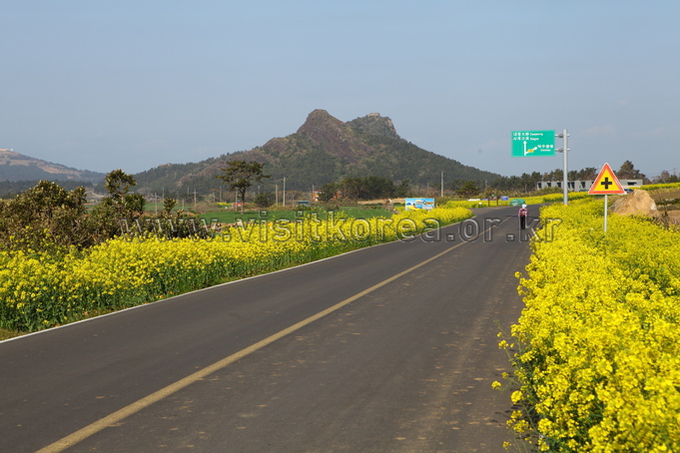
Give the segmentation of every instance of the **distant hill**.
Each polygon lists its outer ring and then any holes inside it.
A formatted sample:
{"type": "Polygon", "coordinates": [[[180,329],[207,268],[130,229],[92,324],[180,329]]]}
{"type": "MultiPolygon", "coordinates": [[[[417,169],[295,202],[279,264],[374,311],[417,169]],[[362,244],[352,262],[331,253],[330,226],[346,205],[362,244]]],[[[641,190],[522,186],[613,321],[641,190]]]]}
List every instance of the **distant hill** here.
{"type": "Polygon", "coordinates": [[[87,182],[95,184],[102,180],[105,176],[104,174],[85,170],[79,170],[72,168],[23,155],[7,149],[0,149],[0,181],[7,181],[11,182],[22,181],[37,181],[46,179],[52,181],[78,181],[87,182]]]}
{"type": "Polygon", "coordinates": [[[166,164],[135,175],[138,190],[145,192],[196,190],[202,193],[220,187],[220,181],[215,178],[230,160],[253,160],[266,164],[265,173],[272,175],[267,184],[281,183],[285,176],[287,188],[294,190],[309,190],[312,186],[319,188],[326,183],[339,181],[345,177],[362,176],[382,176],[397,182],[408,180],[411,185],[438,185],[443,171],[445,181],[493,181],[501,176],[464,165],[458,161],[424,150],[400,137],[390,119],[375,113],[346,122],[339,121],[324,110],[313,110],[298,131],[285,137],[273,138],[263,145],[248,151],[237,152],[191,164],[166,164]]]}

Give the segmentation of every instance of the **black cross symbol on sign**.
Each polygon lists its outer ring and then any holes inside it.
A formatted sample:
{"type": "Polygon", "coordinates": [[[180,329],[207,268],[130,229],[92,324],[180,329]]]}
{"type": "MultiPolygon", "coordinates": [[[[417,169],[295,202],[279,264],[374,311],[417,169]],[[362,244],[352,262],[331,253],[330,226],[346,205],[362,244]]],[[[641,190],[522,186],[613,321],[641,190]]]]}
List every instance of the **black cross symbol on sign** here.
{"type": "Polygon", "coordinates": [[[610,182],[608,177],[605,177],[603,181],[602,180],[601,185],[605,186],[605,190],[607,190],[609,189],[609,185],[612,185],[613,183],[611,180],[610,182]]]}

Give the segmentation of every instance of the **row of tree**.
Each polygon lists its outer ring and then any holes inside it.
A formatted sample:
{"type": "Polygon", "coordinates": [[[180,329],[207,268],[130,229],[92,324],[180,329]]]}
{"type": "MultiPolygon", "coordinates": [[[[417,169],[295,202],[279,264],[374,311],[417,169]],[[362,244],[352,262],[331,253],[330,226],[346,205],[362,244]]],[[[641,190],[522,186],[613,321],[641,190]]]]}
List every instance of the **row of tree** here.
{"type": "MultiPolygon", "coordinates": [[[[336,198],[344,198],[358,200],[403,197],[410,195],[411,187],[408,180],[402,180],[398,185],[390,178],[378,176],[347,177],[337,182],[328,182],[322,185],[320,197],[321,201],[329,201],[336,198]]],[[[483,182],[483,190],[481,187],[482,181],[456,180],[447,183],[446,188],[464,196],[469,196],[478,194],[487,189],[491,189],[495,192],[529,192],[534,190],[540,181],[561,181],[563,177],[563,170],[557,169],[548,173],[534,172],[530,174],[525,173],[520,176],[502,177],[483,182]]],[[[222,179],[229,189],[236,192],[239,200],[245,200],[246,192],[254,182],[260,183],[271,176],[263,173],[264,164],[253,161],[230,161],[217,178],[222,179]]],[[[636,169],[631,161],[625,161],[616,173],[620,179],[642,179],[648,182],[646,176],[636,169]]],[[[569,181],[582,180],[595,180],[599,170],[593,167],[588,167],[583,169],[570,171],[568,177],[569,181]]],[[[266,207],[271,201],[271,195],[265,193],[258,196],[257,205],[266,207]]],[[[664,179],[672,181],[674,176],[666,175],[664,179]]]]}
{"type": "MultiPolygon", "coordinates": [[[[124,232],[131,225],[144,225],[152,230],[154,220],[166,220],[175,226],[170,233],[177,238],[202,233],[190,224],[181,222],[187,219],[187,214],[182,211],[174,211],[175,199],[164,199],[164,210],[153,216],[144,213],[146,201],[143,195],[131,191],[136,184],[134,177],[118,169],[106,175],[104,185],[107,193],[96,206],[89,210],[86,204],[86,190],[81,186],[68,190],[53,182],[43,181],[8,201],[0,201],[0,247],[6,249],[39,250],[67,250],[72,247],[82,249],[104,241],[124,232]]],[[[403,180],[398,184],[388,178],[376,176],[363,177],[347,177],[338,182],[325,183],[322,187],[320,199],[325,202],[339,198],[364,200],[407,197],[412,191],[408,181],[403,180]]],[[[516,191],[528,192],[535,189],[537,182],[544,180],[562,180],[562,170],[557,170],[547,174],[534,173],[493,180],[482,189],[475,181],[455,181],[446,186],[465,198],[482,193],[487,196],[516,191]]],[[[217,177],[232,191],[237,192],[240,201],[246,200],[247,190],[256,182],[260,182],[270,176],[264,174],[264,163],[231,160],[217,177]]],[[[648,179],[627,160],[615,174],[622,179],[648,179]]],[[[586,180],[595,178],[598,171],[595,167],[569,172],[569,180],[586,180]]],[[[255,200],[258,206],[265,207],[272,203],[270,194],[262,193],[255,200]]],[[[664,172],[661,179],[653,182],[675,182],[679,180],[677,174],[664,172]]]]}
{"type": "Polygon", "coordinates": [[[410,191],[409,181],[403,180],[397,185],[391,180],[387,178],[375,176],[368,177],[348,177],[337,183],[328,183],[323,185],[319,197],[321,201],[330,201],[337,198],[344,198],[356,200],[370,200],[387,198],[404,197],[408,196],[410,191]]]}
{"type": "Polygon", "coordinates": [[[165,209],[155,219],[144,213],[145,199],[142,195],[131,191],[136,184],[134,178],[120,170],[115,170],[105,176],[105,187],[108,195],[102,198],[94,208],[88,209],[85,188],[81,186],[69,191],[54,182],[44,180],[9,201],[0,201],[0,249],[58,253],[74,249],[83,249],[105,241],[128,231],[131,226],[143,229],[140,233],[154,230],[154,223],[146,220],[165,220],[177,227],[170,233],[177,238],[197,233],[194,227],[182,222],[186,216],[180,211],[173,213],[174,200],[165,199],[165,209]]]}
{"type": "MultiPolygon", "coordinates": [[[[492,181],[489,187],[499,190],[510,191],[521,191],[528,192],[534,190],[539,182],[544,181],[563,181],[563,169],[556,169],[547,173],[533,172],[530,174],[525,173],[520,176],[502,177],[492,181]]],[[[640,170],[636,169],[631,161],[627,160],[621,166],[619,170],[615,172],[618,178],[623,179],[643,179],[645,183],[654,182],[678,182],[678,176],[665,171],[658,177],[650,181],[640,170]]],[[[594,180],[597,176],[600,169],[593,167],[587,167],[580,170],[573,170],[568,172],[568,181],[594,180]]]]}
{"type": "MultiPolygon", "coordinates": [[[[74,249],[84,249],[130,231],[140,233],[159,232],[156,226],[163,220],[162,235],[173,237],[184,237],[192,235],[205,236],[206,230],[197,227],[196,222],[188,222],[189,216],[181,210],[174,210],[176,199],[166,198],[161,212],[152,216],[145,212],[146,199],[142,194],[131,191],[136,184],[135,178],[119,169],[106,174],[103,186],[107,193],[93,209],[88,209],[85,188],[81,185],[69,191],[54,182],[44,180],[8,201],[0,200],[0,249],[58,253],[74,249]]],[[[256,162],[232,161],[217,177],[233,191],[237,192],[241,200],[245,200],[246,192],[253,183],[269,177],[263,174],[263,164],[256,162]]]]}
{"type": "MultiPolygon", "coordinates": [[[[328,182],[321,187],[320,201],[328,201],[338,198],[343,198],[357,200],[366,200],[386,198],[405,197],[410,194],[411,187],[407,180],[402,180],[398,185],[389,178],[376,176],[366,177],[346,177],[339,182],[328,182]]],[[[540,181],[561,181],[563,177],[563,170],[557,169],[552,172],[543,174],[536,172],[529,174],[525,173],[520,176],[502,177],[493,180],[482,189],[475,181],[456,180],[447,184],[447,189],[452,190],[461,196],[468,197],[488,191],[492,194],[506,192],[529,192],[534,190],[540,181]]],[[[252,161],[230,161],[227,165],[217,177],[229,186],[230,190],[238,192],[239,200],[245,200],[246,192],[253,182],[260,182],[270,176],[263,173],[264,164],[252,161]]],[[[644,174],[634,167],[633,162],[626,160],[616,174],[620,179],[642,179],[649,182],[644,174]]],[[[583,169],[570,171],[568,177],[569,181],[582,180],[594,180],[597,176],[599,170],[593,167],[588,167],[583,169]]],[[[258,206],[267,207],[271,202],[271,197],[267,194],[260,194],[255,201],[258,206]]],[[[667,179],[673,179],[668,174],[667,179]]]]}

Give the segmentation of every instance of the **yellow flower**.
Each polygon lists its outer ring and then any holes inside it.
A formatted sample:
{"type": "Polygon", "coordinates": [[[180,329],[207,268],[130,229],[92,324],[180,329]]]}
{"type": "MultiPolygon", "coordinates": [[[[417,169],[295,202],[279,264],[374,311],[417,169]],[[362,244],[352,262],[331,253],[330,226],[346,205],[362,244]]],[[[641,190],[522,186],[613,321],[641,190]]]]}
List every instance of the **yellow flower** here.
{"type": "Polygon", "coordinates": [[[520,402],[523,398],[523,395],[521,391],[517,390],[518,391],[514,391],[511,395],[511,399],[514,404],[516,404],[520,402]]]}

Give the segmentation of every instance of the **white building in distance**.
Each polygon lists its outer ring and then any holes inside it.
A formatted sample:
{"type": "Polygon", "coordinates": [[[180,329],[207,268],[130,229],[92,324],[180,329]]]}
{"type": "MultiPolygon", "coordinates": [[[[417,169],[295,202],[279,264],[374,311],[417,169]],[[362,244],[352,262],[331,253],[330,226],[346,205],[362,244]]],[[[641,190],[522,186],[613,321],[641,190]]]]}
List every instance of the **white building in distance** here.
{"type": "MultiPolygon", "coordinates": [[[[576,191],[580,192],[584,191],[588,191],[593,184],[595,180],[585,180],[581,181],[567,181],[567,191],[576,191]]],[[[619,179],[619,181],[624,190],[637,188],[643,185],[643,179],[619,179]]],[[[537,183],[537,190],[548,188],[562,188],[563,181],[542,181],[537,183]]]]}

